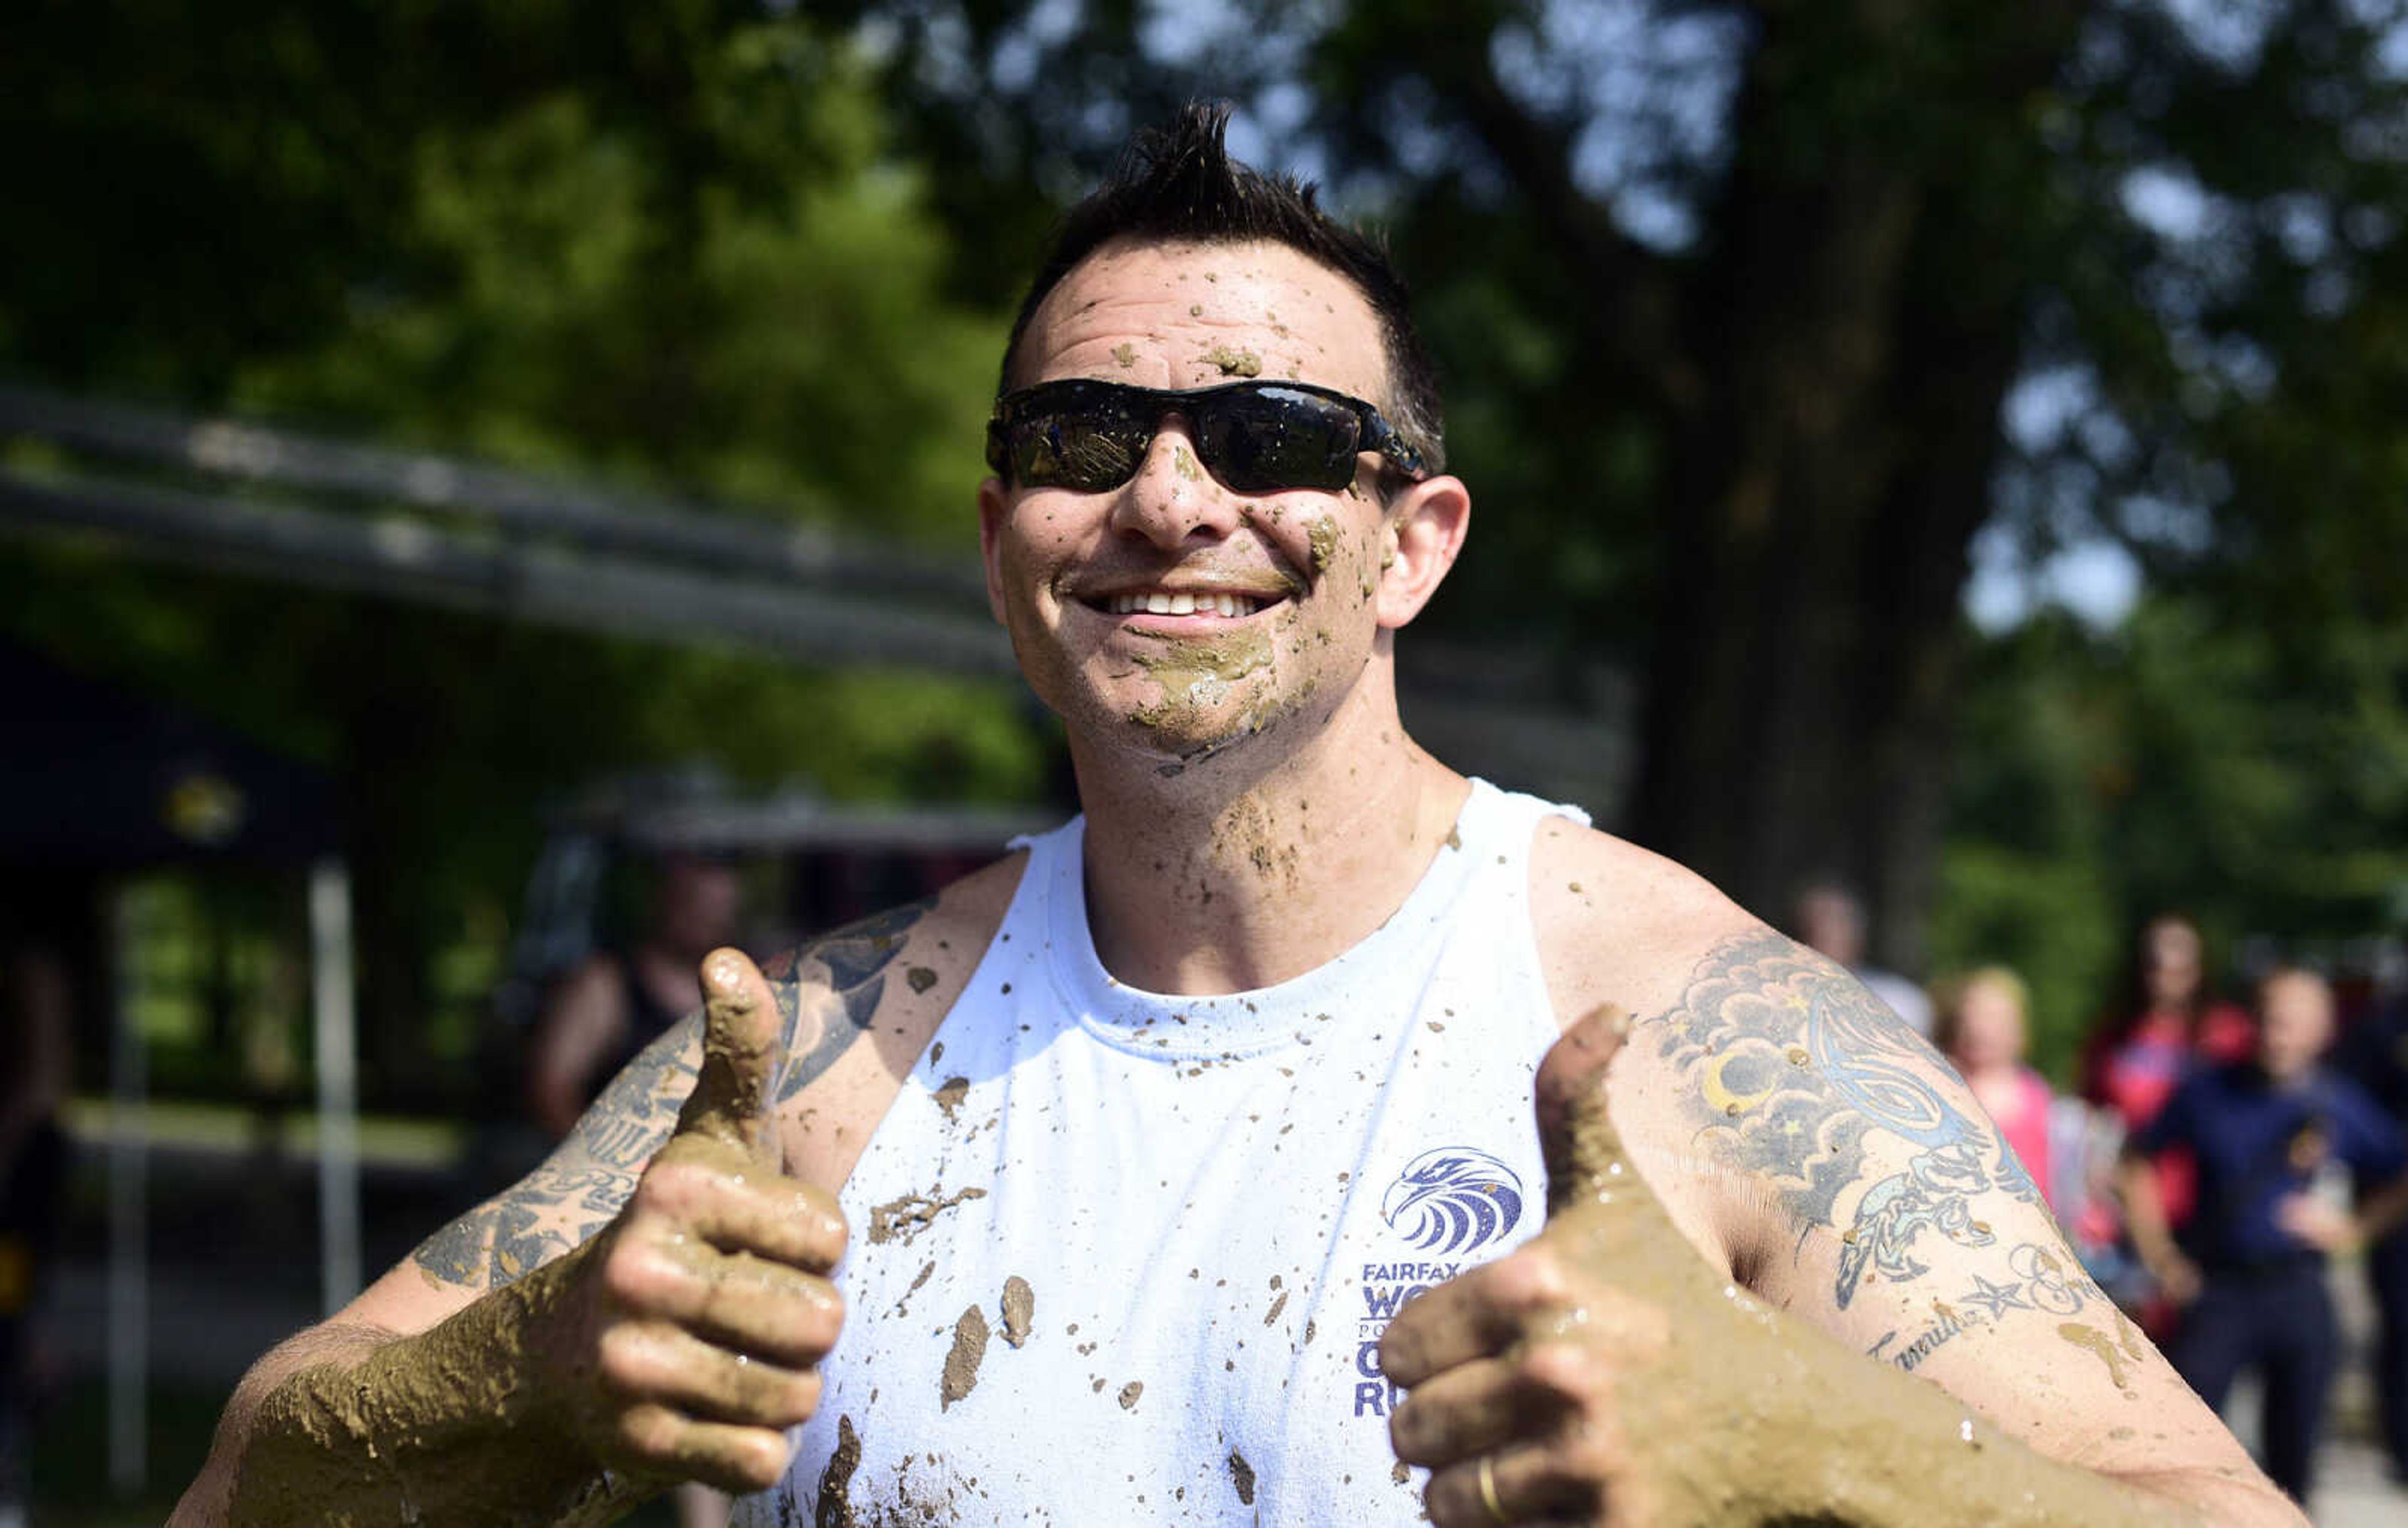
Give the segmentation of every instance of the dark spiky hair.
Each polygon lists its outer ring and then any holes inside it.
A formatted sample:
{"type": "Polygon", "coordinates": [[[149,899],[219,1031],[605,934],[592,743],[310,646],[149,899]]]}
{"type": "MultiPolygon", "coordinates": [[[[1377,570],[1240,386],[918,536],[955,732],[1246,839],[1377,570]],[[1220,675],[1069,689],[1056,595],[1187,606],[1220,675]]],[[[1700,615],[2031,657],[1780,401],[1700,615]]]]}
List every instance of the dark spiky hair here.
{"type": "Polygon", "coordinates": [[[1289,247],[1346,278],[1362,295],[1380,324],[1391,396],[1383,405],[1399,434],[1419,450],[1432,472],[1443,469],[1441,403],[1434,369],[1412,323],[1407,288],[1379,241],[1323,212],[1314,187],[1285,174],[1267,175],[1231,159],[1224,140],[1232,108],[1226,103],[1188,103],[1166,124],[1135,135],[1110,178],[1067,212],[1045,260],[1019,308],[1003,359],[1001,391],[1010,390],[1020,344],[1041,300],[1082,261],[1113,241],[1214,244],[1269,242],[1289,247]]]}

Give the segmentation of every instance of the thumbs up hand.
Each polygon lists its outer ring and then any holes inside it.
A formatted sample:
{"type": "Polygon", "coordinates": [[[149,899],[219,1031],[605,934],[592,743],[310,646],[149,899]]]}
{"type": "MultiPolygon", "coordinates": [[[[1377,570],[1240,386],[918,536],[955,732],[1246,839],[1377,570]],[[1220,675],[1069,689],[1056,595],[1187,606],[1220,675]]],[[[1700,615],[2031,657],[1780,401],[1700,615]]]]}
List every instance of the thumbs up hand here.
{"type": "Polygon", "coordinates": [[[698,1075],[677,1125],[615,1219],[578,1252],[585,1266],[565,1288],[580,1309],[568,1352],[552,1356],[570,1402],[574,1431],[614,1473],[642,1481],[700,1480],[737,1492],[767,1488],[783,1473],[790,1451],[784,1430],[810,1419],[821,1395],[816,1365],[837,1340],[842,1303],[827,1276],[845,1247],[846,1226],[831,1195],[780,1173],[770,1113],[788,1055],[777,1006],[758,968],[738,950],[720,949],[702,962],[706,1003],[698,1075]]]}
{"type": "Polygon", "coordinates": [[[1575,1024],[1551,1049],[1538,1072],[1536,1115],[1549,1177],[1549,1221],[1530,1245],[1421,1296],[1401,1311],[1383,1336],[1380,1357],[1388,1378],[1412,1390],[1390,1420],[1398,1458],[1433,1469],[1426,1497],[1431,1521],[1444,1528],[1537,1521],[1698,1527],[1773,1521],[1789,1500],[1785,1482],[1751,1480],[1752,1441],[1800,1371],[1773,1314],[1713,1271],[1688,1243],[1628,1159],[1606,1102],[1605,1077],[1629,1025],[1626,1015],[1609,1006],[1575,1024]]]}

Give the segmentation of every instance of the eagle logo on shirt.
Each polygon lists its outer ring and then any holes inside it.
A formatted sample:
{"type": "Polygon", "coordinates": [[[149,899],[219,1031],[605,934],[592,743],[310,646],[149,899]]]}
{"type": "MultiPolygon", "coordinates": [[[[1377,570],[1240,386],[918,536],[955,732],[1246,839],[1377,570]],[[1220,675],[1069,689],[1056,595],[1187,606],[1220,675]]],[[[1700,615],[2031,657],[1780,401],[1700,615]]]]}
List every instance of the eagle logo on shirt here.
{"type": "Polygon", "coordinates": [[[1492,1155],[1469,1147],[1451,1146],[1428,1150],[1409,1163],[1387,1191],[1381,1208],[1383,1219],[1420,1250],[1447,1253],[1469,1252],[1504,1237],[1518,1224],[1524,1204],[1521,1182],[1512,1170],[1492,1155]]]}

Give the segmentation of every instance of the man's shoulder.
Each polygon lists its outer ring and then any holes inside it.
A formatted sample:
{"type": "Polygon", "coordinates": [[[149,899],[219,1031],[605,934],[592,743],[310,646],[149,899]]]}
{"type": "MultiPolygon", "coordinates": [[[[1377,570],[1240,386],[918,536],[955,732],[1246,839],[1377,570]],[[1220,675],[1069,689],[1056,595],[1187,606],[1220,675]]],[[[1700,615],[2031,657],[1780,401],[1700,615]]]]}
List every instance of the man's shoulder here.
{"type": "Polygon", "coordinates": [[[965,980],[997,930],[1016,890],[1027,855],[1017,850],[914,901],[890,907],[814,935],[763,962],[762,971],[774,986],[845,997],[863,993],[908,954],[940,978],[956,970],[965,980]]]}
{"type": "Polygon", "coordinates": [[[1541,824],[1532,844],[1530,887],[1533,926],[1559,1023],[1569,1024],[1602,1002],[1613,1002],[1638,1016],[1663,1014],[1676,1005],[1713,953],[1737,942],[1780,938],[1695,872],[1612,835],[1558,816],[1541,824]]]}
{"type": "Polygon", "coordinates": [[[916,901],[879,912],[809,939],[762,966],[786,1018],[796,1052],[785,1089],[788,1097],[815,1079],[864,1035],[876,1037],[881,1050],[898,1054],[906,1069],[965,988],[1005,917],[1028,858],[1025,852],[1013,852],[916,901]]]}
{"type": "Polygon", "coordinates": [[[1015,852],[923,898],[822,933],[763,965],[783,1017],[788,1052],[776,1098],[784,1115],[789,1169],[826,1187],[840,1186],[867,1139],[969,982],[1006,916],[1028,857],[1015,852]]]}

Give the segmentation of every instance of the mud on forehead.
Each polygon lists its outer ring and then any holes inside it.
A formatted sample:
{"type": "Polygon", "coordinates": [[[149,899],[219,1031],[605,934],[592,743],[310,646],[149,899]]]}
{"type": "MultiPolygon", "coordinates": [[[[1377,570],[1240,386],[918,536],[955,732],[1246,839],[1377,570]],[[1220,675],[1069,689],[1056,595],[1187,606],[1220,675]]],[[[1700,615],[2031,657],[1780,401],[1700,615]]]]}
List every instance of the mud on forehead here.
{"type": "Polygon", "coordinates": [[[1077,264],[1040,303],[1011,358],[1009,387],[1068,377],[1085,377],[1182,391],[1247,378],[1305,381],[1339,389],[1393,411],[1382,324],[1363,294],[1342,274],[1285,245],[1260,241],[1201,244],[1122,241],[1107,244],[1077,264]]]}

